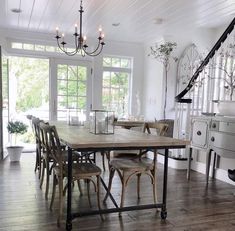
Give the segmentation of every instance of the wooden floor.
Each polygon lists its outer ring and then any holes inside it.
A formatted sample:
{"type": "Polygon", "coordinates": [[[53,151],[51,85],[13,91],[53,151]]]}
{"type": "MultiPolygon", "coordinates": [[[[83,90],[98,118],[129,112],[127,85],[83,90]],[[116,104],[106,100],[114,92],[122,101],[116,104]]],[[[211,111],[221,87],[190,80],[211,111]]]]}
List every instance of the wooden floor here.
{"type": "MultiPolygon", "coordinates": [[[[206,188],[205,177],[203,174],[192,172],[190,183],[186,179],[186,171],[182,170],[169,169],[168,186],[168,216],[166,221],[161,221],[160,216],[154,209],[141,211],[124,212],[120,218],[117,213],[106,215],[103,223],[99,216],[93,216],[78,218],[73,221],[73,230],[103,230],[107,231],[116,230],[134,230],[138,231],[147,230],[170,230],[174,231],[185,230],[204,230],[235,230],[235,198],[233,194],[235,191],[235,187],[217,180],[211,181],[206,188]]],[[[0,163],[0,231],[40,230],[41,231],[65,230],[65,223],[59,230],[56,225],[57,199],[52,213],[48,208],[50,202],[45,200],[44,194],[45,186],[41,191],[39,188],[38,174],[33,173],[34,165],[35,153],[24,153],[20,163],[10,163],[8,159],[0,163]]],[[[142,186],[142,197],[139,203],[152,203],[152,191],[148,177],[143,177],[141,182],[142,186]]],[[[88,204],[86,195],[80,196],[75,186],[73,196],[73,210],[87,208],[88,204]]],[[[126,201],[126,205],[134,205],[138,202],[136,198],[136,183],[134,178],[129,184],[126,201]]],[[[113,193],[118,202],[120,197],[120,183],[118,177],[114,177],[113,193]]],[[[160,201],[162,185],[163,165],[158,165],[158,193],[160,201]]],[[[96,197],[92,195],[92,199],[93,207],[96,208],[96,197]]],[[[108,178],[108,171],[103,175],[106,182],[108,178]]],[[[110,207],[112,203],[108,202],[106,206],[110,207]]],[[[102,198],[105,192],[102,189],[102,198]]],[[[90,193],[93,194],[93,189],[90,193]]]]}

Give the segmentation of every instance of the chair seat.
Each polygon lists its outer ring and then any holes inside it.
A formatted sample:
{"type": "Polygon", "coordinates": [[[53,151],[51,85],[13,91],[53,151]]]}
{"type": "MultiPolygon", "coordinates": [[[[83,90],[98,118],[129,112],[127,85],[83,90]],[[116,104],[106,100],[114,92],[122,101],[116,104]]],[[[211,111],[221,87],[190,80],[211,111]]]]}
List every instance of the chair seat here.
{"type": "Polygon", "coordinates": [[[154,166],[153,164],[153,160],[148,158],[141,158],[141,161],[139,158],[131,159],[125,159],[120,158],[116,159],[113,159],[110,163],[110,165],[116,169],[119,169],[123,171],[141,171],[152,170],[154,166]]]}
{"type": "MultiPolygon", "coordinates": [[[[78,178],[82,178],[86,177],[97,176],[101,174],[101,169],[97,166],[93,164],[89,163],[73,163],[72,169],[72,173],[73,177],[78,178]]],[[[54,169],[57,176],[59,176],[60,172],[60,170],[58,166],[54,167],[54,169]]],[[[67,163],[64,167],[64,175],[67,176],[67,163]]]]}

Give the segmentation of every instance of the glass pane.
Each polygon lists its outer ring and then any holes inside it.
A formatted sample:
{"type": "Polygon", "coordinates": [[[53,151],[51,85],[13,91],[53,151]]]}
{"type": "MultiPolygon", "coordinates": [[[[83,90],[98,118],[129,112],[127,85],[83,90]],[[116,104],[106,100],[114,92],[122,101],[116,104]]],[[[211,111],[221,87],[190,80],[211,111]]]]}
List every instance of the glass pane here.
{"type": "Polygon", "coordinates": [[[113,102],[118,103],[119,100],[122,100],[120,99],[119,98],[119,89],[116,89],[112,88],[111,90],[111,94],[112,100],[113,102]]]}
{"type": "Polygon", "coordinates": [[[78,95],[81,96],[86,96],[86,83],[84,82],[80,82],[79,80],[78,85],[78,95]]]}
{"type": "Polygon", "coordinates": [[[58,96],[57,101],[58,99],[58,106],[59,110],[61,108],[67,108],[67,98],[69,97],[65,96],[58,96]]]}
{"type": "Polygon", "coordinates": [[[128,73],[119,73],[119,82],[121,86],[126,86],[124,87],[128,86],[128,81],[129,77],[128,79],[129,75],[128,73]]]}
{"type": "Polygon", "coordinates": [[[34,45],[32,44],[23,44],[23,49],[28,50],[34,50],[34,45]]]}
{"type": "Polygon", "coordinates": [[[44,51],[45,50],[45,46],[41,45],[35,45],[35,51],[44,51]]]}
{"type": "Polygon", "coordinates": [[[78,91],[77,85],[77,81],[68,81],[68,95],[71,96],[77,96],[77,89],[78,91]]]}
{"type": "Polygon", "coordinates": [[[109,87],[110,85],[110,72],[103,72],[103,87],[109,87]]]}
{"type": "Polygon", "coordinates": [[[71,80],[77,80],[77,66],[68,66],[68,79],[71,80]]]}
{"type": "Polygon", "coordinates": [[[12,43],[12,48],[18,49],[22,49],[23,48],[23,44],[21,43],[12,43]]]}
{"type": "Polygon", "coordinates": [[[58,80],[58,95],[67,95],[67,81],[62,80],[58,80]]]}
{"type": "Polygon", "coordinates": [[[103,88],[102,93],[102,97],[103,105],[108,105],[110,101],[110,89],[108,88],[103,88]]]}
{"type": "Polygon", "coordinates": [[[58,79],[65,79],[66,81],[67,77],[67,65],[58,65],[58,79]]]}
{"type": "Polygon", "coordinates": [[[104,58],[103,59],[103,66],[108,67],[112,66],[111,65],[111,58],[106,57],[104,58]]]}
{"type": "Polygon", "coordinates": [[[77,98],[75,97],[68,97],[68,108],[77,108],[77,98]]]}
{"type": "Polygon", "coordinates": [[[82,109],[86,109],[86,97],[78,97],[78,108],[82,109]]]}
{"type": "Polygon", "coordinates": [[[120,61],[120,59],[118,58],[112,58],[112,67],[120,67],[121,66],[120,61]]]}
{"type": "Polygon", "coordinates": [[[51,46],[46,46],[46,51],[49,52],[55,52],[55,47],[51,46]]]}
{"type": "Polygon", "coordinates": [[[88,68],[84,67],[79,66],[78,69],[78,79],[82,81],[86,81],[87,79],[87,69],[88,68]]]}
{"type": "Polygon", "coordinates": [[[130,68],[130,60],[128,59],[121,59],[121,67],[124,68],[130,68]]]}
{"type": "Polygon", "coordinates": [[[111,83],[112,87],[117,86],[119,86],[119,74],[121,73],[117,73],[113,72],[111,74],[111,83]]]}

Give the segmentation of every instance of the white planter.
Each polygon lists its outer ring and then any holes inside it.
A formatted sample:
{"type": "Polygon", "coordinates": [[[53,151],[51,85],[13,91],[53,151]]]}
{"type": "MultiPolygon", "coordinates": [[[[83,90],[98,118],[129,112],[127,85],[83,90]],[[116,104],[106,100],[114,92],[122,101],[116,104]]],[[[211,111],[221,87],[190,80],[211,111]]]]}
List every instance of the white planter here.
{"type": "Polygon", "coordinates": [[[7,151],[9,155],[10,159],[11,162],[15,162],[20,160],[21,155],[23,148],[23,146],[9,146],[11,147],[7,147],[7,151]]]}
{"type": "Polygon", "coordinates": [[[217,107],[220,115],[229,116],[235,116],[235,101],[219,101],[217,107]]]}

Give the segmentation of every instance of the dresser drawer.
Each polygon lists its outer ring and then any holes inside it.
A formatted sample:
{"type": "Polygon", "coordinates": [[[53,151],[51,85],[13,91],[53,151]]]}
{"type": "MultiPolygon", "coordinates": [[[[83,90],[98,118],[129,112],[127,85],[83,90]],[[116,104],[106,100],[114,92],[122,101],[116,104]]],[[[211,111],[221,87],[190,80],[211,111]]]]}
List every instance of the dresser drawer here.
{"type": "Polygon", "coordinates": [[[208,146],[208,129],[209,125],[208,121],[204,120],[199,120],[195,119],[197,120],[192,120],[191,129],[192,129],[191,136],[191,145],[197,148],[199,148],[206,149],[208,146]]]}
{"type": "Polygon", "coordinates": [[[221,122],[223,121],[219,122],[219,131],[228,133],[232,133],[235,134],[235,123],[229,122],[221,122]]]}
{"type": "MultiPolygon", "coordinates": [[[[214,147],[221,149],[233,151],[235,150],[235,135],[224,133],[219,132],[215,132],[211,131],[209,137],[209,141],[210,146],[213,150],[213,146],[214,147]]],[[[220,154],[222,153],[217,153],[220,154]]]]}

